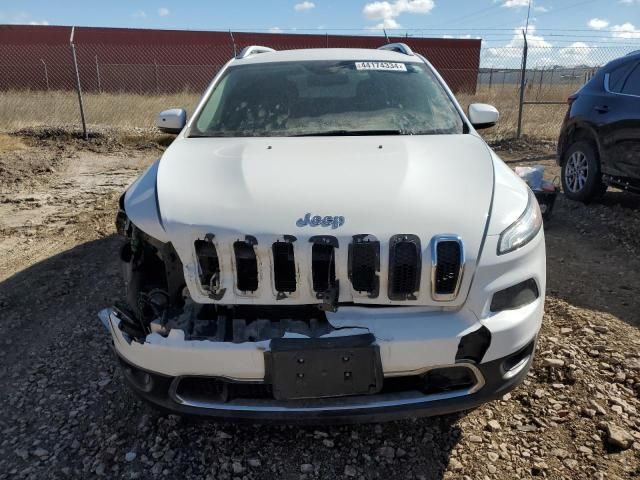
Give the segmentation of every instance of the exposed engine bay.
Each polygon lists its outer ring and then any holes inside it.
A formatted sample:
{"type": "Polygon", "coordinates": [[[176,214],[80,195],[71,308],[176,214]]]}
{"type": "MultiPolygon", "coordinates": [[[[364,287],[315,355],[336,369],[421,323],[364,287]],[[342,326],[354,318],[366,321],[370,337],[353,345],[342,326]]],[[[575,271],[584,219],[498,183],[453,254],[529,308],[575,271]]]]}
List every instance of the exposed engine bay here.
{"type": "Polygon", "coordinates": [[[132,339],[143,342],[147,334],[156,333],[166,337],[172,329],[182,330],[186,340],[205,340],[236,343],[261,341],[284,337],[286,335],[298,335],[311,338],[323,336],[335,329],[327,320],[325,313],[315,305],[283,306],[245,305],[229,306],[213,304],[198,304],[191,300],[184,278],[182,264],[172,245],[159,242],[135,227],[121,212],[118,229],[127,239],[121,250],[120,256],[126,285],[126,304],[117,306],[122,318],[120,328],[132,339]]]}

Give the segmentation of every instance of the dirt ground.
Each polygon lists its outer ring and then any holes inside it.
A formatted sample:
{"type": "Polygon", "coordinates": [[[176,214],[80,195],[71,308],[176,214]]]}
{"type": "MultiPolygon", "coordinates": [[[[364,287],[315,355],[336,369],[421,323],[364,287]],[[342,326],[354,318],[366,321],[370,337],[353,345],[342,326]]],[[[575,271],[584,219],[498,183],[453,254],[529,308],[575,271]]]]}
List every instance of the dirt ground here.
{"type": "MultiPolygon", "coordinates": [[[[151,162],[160,155],[167,140],[136,131],[127,137],[98,134],[86,143],[64,130],[39,129],[0,136],[0,440],[0,478],[104,478],[311,479],[321,478],[498,479],[541,477],[556,479],[623,479],[640,477],[640,235],[640,197],[610,190],[601,202],[586,206],[559,197],[551,219],[546,224],[548,278],[546,311],[535,363],[525,383],[505,397],[466,414],[372,425],[312,427],[218,424],[158,413],[137,400],[126,388],[109,349],[109,338],[95,314],[121,297],[122,286],[116,258],[120,242],[113,225],[117,196],[151,162]]],[[[559,174],[553,162],[553,143],[525,141],[496,144],[496,150],[511,166],[545,164],[549,178],[559,174]]]]}

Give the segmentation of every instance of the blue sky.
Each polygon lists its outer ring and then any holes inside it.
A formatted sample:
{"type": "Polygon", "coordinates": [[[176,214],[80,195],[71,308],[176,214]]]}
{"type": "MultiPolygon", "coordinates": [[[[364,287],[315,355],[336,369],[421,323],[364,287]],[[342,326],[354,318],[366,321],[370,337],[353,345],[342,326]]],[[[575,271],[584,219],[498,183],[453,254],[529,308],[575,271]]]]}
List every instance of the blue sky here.
{"type": "MultiPolygon", "coordinates": [[[[186,2],[171,2],[167,0],[106,0],[100,1],[74,0],[59,1],[45,0],[0,0],[0,23],[36,24],[206,30],[281,31],[378,34],[383,26],[390,32],[421,36],[483,37],[483,45],[496,47],[514,45],[514,31],[525,23],[528,0],[400,0],[378,1],[354,0],[226,0],[193,0],[186,2]]],[[[530,24],[533,45],[567,47],[579,41],[591,45],[609,41],[640,45],[640,0],[533,0],[530,24]]]]}

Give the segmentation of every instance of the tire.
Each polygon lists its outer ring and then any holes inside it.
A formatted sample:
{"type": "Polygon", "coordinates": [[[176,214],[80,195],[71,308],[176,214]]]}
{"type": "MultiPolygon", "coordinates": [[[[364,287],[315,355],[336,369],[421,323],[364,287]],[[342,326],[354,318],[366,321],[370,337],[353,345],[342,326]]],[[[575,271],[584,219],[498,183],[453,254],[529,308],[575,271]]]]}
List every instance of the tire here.
{"type": "Polygon", "coordinates": [[[599,158],[597,151],[593,144],[583,140],[580,140],[571,145],[565,154],[562,165],[561,176],[563,190],[566,197],[570,199],[587,203],[603,195],[607,187],[602,181],[599,158]]]}

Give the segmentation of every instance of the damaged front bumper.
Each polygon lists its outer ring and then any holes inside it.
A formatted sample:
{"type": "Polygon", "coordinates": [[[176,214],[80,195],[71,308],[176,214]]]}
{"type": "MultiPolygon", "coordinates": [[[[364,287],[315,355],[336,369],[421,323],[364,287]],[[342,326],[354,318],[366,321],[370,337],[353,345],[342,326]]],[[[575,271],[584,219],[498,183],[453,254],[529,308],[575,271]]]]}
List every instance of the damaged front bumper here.
{"type": "Polygon", "coordinates": [[[479,365],[474,369],[484,381],[479,389],[440,393],[426,394],[414,389],[401,392],[384,392],[373,395],[280,401],[266,397],[269,390],[260,388],[262,384],[247,383],[244,388],[260,392],[250,398],[236,398],[226,401],[218,400],[218,388],[209,399],[204,396],[184,397],[178,394],[179,386],[192,377],[173,377],[143,370],[128,363],[123,358],[119,358],[127,382],[137,395],[158,409],[173,413],[211,417],[218,420],[270,423],[314,424],[327,423],[361,423],[397,420],[406,418],[443,415],[473,409],[489,401],[497,399],[522,383],[532,362],[535,339],[529,345],[509,356],[479,365]],[[512,374],[507,375],[504,368],[515,363],[512,374]]]}
{"type": "MultiPolygon", "coordinates": [[[[377,421],[417,416],[437,415],[469,409],[501,396],[522,382],[532,361],[535,342],[542,316],[543,298],[523,307],[494,314],[485,319],[479,319],[469,310],[437,311],[415,307],[395,308],[342,307],[339,312],[326,314],[334,330],[320,337],[323,342],[343,338],[346,342],[366,334],[370,335],[379,357],[381,379],[374,393],[322,398],[278,399],[274,391],[270,359],[273,340],[238,343],[206,340],[185,340],[184,331],[172,329],[167,336],[151,332],[142,343],[134,341],[119,328],[122,313],[108,308],[99,316],[112,335],[114,347],[128,383],[137,394],[159,408],[185,414],[196,414],[225,419],[298,423],[377,421]]],[[[297,334],[286,334],[284,338],[304,351],[313,339],[297,334]]],[[[290,374],[296,376],[296,369],[292,366],[290,374]]]]}

